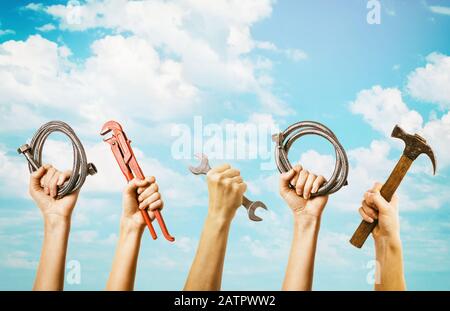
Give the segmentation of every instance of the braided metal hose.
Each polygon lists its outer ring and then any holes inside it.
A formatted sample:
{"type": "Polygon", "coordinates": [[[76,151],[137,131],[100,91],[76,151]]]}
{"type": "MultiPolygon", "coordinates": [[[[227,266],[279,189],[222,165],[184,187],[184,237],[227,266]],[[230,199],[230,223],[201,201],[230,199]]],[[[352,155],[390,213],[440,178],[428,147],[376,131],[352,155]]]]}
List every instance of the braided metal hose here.
{"type": "Polygon", "coordinates": [[[26,144],[18,148],[18,152],[24,155],[27,159],[30,172],[31,173],[35,171],[42,166],[42,152],[44,144],[49,135],[54,132],[60,132],[66,135],[71,140],[73,149],[73,162],[72,173],[69,180],[65,184],[58,188],[57,198],[61,198],[80,189],[82,185],[83,185],[88,174],[93,175],[97,173],[95,165],[91,163],[87,163],[86,155],[83,146],[73,130],[69,125],[61,121],[51,121],[40,127],[31,140],[30,145],[26,144]]]}
{"type": "Polygon", "coordinates": [[[336,161],[334,170],[331,178],[322,185],[317,192],[311,195],[311,197],[331,194],[339,190],[342,186],[347,185],[348,168],[349,168],[346,152],[332,131],[321,123],[310,121],[303,121],[292,125],[282,132],[272,136],[272,140],[276,143],[275,154],[275,158],[276,164],[280,173],[284,173],[293,168],[289,161],[288,156],[289,149],[296,140],[305,135],[318,135],[328,140],[334,146],[336,161]]]}

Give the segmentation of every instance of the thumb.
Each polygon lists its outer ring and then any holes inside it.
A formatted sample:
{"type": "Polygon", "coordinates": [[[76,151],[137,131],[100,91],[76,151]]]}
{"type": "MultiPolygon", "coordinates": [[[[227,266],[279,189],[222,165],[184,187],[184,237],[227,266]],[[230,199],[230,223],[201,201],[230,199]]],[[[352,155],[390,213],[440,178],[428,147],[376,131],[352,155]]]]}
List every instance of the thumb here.
{"type": "Polygon", "coordinates": [[[284,173],[280,175],[280,190],[282,191],[286,191],[290,190],[289,185],[289,184],[291,180],[294,176],[295,175],[295,171],[294,169],[290,169],[289,171],[284,173]]]}
{"type": "Polygon", "coordinates": [[[45,174],[47,170],[44,166],[41,166],[38,170],[34,171],[30,176],[30,187],[33,191],[37,191],[41,190],[41,186],[40,181],[41,179],[45,174]]]}

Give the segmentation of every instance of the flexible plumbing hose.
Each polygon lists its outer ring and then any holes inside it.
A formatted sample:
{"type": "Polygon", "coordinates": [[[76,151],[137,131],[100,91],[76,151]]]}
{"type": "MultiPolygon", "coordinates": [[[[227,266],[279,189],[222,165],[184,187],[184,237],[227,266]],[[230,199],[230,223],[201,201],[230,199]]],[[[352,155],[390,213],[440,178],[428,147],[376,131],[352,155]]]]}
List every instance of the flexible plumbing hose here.
{"type": "Polygon", "coordinates": [[[310,196],[318,196],[331,194],[339,190],[343,186],[347,184],[348,168],[349,166],[347,156],[344,149],[332,131],[321,123],[310,121],[304,121],[293,124],[283,131],[283,132],[273,135],[272,139],[276,143],[275,154],[275,158],[276,164],[280,173],[284,173],[293,168],[289,161],[288,156],[289,149],[296,140],[305,135],[318,135],[328,140],[334,146],[336,159],[335,167],[331,178],[322,185],[317,192],[310,196]]]}
{"type": "Polygon", "coordinates": [[[45,141],[50,134],[54,132],[60,132],[66,135],[71,140],[73,149],[73,162],[72,173],[69,180],[59,188],[57,197],[61,198],[80,189],[84,183],[87,175],[94,175],[97,171],[93,163],[87,163],[86,155],[83,146],[73,130],[69,125],[61,121],[51,121],[40,127],[31,140],[30,145],[32,158],[36,165],[29,163],[29,167],[30,173],[34,171],[42,165],[42,152],[45,141]]]}

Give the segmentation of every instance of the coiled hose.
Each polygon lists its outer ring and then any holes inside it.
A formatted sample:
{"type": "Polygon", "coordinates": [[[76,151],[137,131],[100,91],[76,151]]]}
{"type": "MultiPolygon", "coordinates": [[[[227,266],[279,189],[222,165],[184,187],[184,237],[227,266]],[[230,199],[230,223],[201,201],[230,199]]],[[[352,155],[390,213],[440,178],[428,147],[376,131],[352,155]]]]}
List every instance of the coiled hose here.
{"type": "Polygon", "coordinates": [[[87,163],[86,155],[83,146],[73,130],[69,125],[61,121],[51,121],[40,127],[31,140],[30,145],[26,144],[22,146],[18,149],[18,152],[24,154],[27,159],[30,172],[31,173],[35,171],[42,166],[42,152],[45,141],[50,134],[54,132],[60,132],[66,135],[71,140],[73,149],[73,162],[72,173],[69,180],[65,184],[58,188],[57,198],[61,198],[78,190],[82,187],[88,174],[93,175],[97,173],[95,165],[91,163],[87,163]]]}
{"type": "Polygon", "coordinates": [[[289,161],[288,156],[289,149],[296,140],[305,135],[318,135],[328,140],[334,146],[336,159],[335,167],[331,178],[322,185],[317,192],[311,195],[311,197],[331,194],[339,190],[342,186],[347,185],[348,170],[349,166],[346,152],[332,131],[321,123],[310,121],[302,121],[292,125],[282,132],[272,136],[272,140],[276,143],[275,154],[275,158],[276,164],[280,173],[288,172],[293,167],[289,161]]]}

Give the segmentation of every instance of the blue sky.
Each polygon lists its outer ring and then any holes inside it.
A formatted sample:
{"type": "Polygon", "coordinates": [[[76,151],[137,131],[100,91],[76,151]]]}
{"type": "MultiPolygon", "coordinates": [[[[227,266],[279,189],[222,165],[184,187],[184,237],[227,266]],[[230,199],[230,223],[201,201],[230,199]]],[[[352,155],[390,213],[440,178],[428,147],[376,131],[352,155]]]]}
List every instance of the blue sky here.
{"type": "MultiPolygon", "coordinates": [[[[318,290],[370,290],[373,286],[366,281],[374,251],[370,240],[361,251],[352,247],[347,241],[360,221],[357,211],[363,192],[377,180],[384,180],[400,155],[402,146],[388,137],[395,123],[409,131],[421,133],[434,148],[438,161],[438,175],[431,177],[431,165],[425,157],[418,159],[399,190],[401,225],[408,288],[420,290],[449,290],[450,226],[448,189],[450,129],[450,1],[381,1],[381,24],[368,24],[366,17],[369,11],[366,0],[338,1],[216,1],[184,0],[171,2],[157,1],[85,1],[1,1],[0,18],[0,289],[31,289],[42,240],[42,219],[26,192],[28,174],[25,161],[15,153],[16,147],[29,140],[40,124],[53,119],[61,119],[71,124],[85,145],[88,157],[99,169],[99,174],[87,180],[74,214],[68,259],[80,261],[82,271],[81,284],[65,284],[68,290],[103,290],[111,265],[121,209],[120,194],[124,180],[106,145],[98,134],[104,121],[115,118],[124,125],[146,174],[155,175],[161,186],[166,205],[164,215],[170,231],[178,240],[172,245],[161,239],[154,241],[144,234],[136,283],[136,289],[149,290],[181,289],[192,261],[207,208],[206,186],[203,179],[189,174],[186,166],[195,160],[175,157],[172,148],[177,138],[171,134],[175,124],[182,124],[193,130],[194,116],[200,116],[204,125],[216,125],[222,129],[228,124],[259,125],[283,129],[292,123],[303,120],[316,120],[332,128],[346,149],[351,163],[349,185],[331,197],[323,217],[315,269],[314,288],[318,290]]],[[[224,159],[218,155],[212,157],[212,164],[230,162],[240,169],[249,186],[248,197],[265,201],[270,211],[262,215],[265,221],[255,224],[247,220],[244,211],[239,210],[232,227],[223,280],[223,289],[280,289],[289,250],[292,222],[290,212],[277,194],[277,170],[261,170],[264,159],[224,159]]],[[[328,175],[334,162],[330,146],[318,138],[308,137],[294,146],[290,155],[291,161],[301,160],[311,170],[328,175]]],[[[44,158],[62,168],[72,162],[65,138],[56,136],[46,146],[44,158]]],[[[260,138],[270,143],[270,134],[260,138]]],[[[204,137],[208,142],[218,137],[204,137]]]]}

